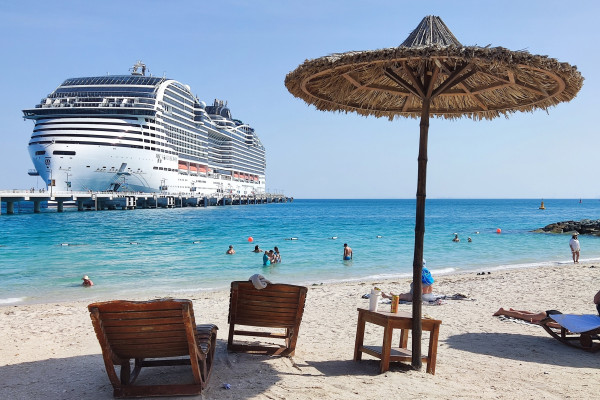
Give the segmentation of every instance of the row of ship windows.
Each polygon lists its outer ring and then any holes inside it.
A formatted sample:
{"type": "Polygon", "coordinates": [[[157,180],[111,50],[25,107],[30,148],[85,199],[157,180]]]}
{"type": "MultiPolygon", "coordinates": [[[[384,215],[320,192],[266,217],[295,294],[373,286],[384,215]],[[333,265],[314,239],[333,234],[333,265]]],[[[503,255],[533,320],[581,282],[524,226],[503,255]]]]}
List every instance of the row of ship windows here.
{"type": "MultiPolygon", "coordinates": [[[[103,124],[96,121],[86,122],[88,121],[79,121],[75,122],[71,121],[55,121],[53,120],[48,122],[37,122],[35,126],[52,125],[58,124],[63,125],[98,125],[103,124]]],[[[135,127],[139,127],[140,125],[136,123],[130,123],[111,121],[110,123],[106,123],[106,125],[128,126],[135,127]]],[[[145,124],[143,127],[148,128],[145,124]]],[[[60,119],[59,117],[55,119],[60,119]]],[[[113,119],[115,118],[110,118],[113,119]]]]}
{"type": "MultiPolygon", "coordinates": [[[[74,151],[70,151],[56,150],[51,154],[56,155],[67,155],[72,156],[76,155],[76,152],[74,151]]],[[[35,154],[36,156],[45,155],[46,153],[46,151],[36,151],[35,154]]]]}
{"type": "MultiPolygon", "coordinates": [[[[64,130],[75,130],[98,131],[117,132],[141,135],[143,131],[137,130],[125,130],[121,129],[101,128],[78,127],[72,128],[61,127],[59,128],[37,128],[38,126],[43,125],[47,125],[48,123],[42,124],[37,124],[33,132],[51,131],[64,130]]],[[[153,133],[144,132],[142,135],[155,137],[157,135],[153,133]]],[[[139,125],[127,124],[120,124],[127,126],[136,127],[136,128],[140,127],[139,125]]],[[[154,130],[154,127],[149,127],[145,125],[140,126],[146,129],[154,130]]],[[[73,124],[81,124],[77,123],[73,122],[73,124]]],[[[98,125],[97,123],[93,123],[94,125],[98,125]]],[[[109,125],[115,125],[114,123],[109,125]]],[[[65,124],[64,122],[60,125],[65,124]]]]}
{"type": "MultiPolygon", "coordinates": [[[[51,154],[56,155],[75,156],[76,152],[74,151],[56,150],[51,154]]],[[[41,150],[43,151],[36,151],[35,154],[37,156],[45,155],[46,151],[41,150]]],[[[241,164],[248,168],[254,170],[253,166],[250,165],[246,163],[241,164]]],[[[121,145],[118,147],[126,147],[141,148],[141,146],[127,146],[121,145]]],[[[176,171],[175,169],[165,168],[165,170],[172,171],[176,171]]],[[[156,150],[152,147],[145,147],[145,149],[156,150]]],[[[97,143],[100,145],[107,145],[105,144],[101,144],[97,143]]],[[[155,170],[159,167],[154,167],[155,170]]],[[[163,169],[161,166],[159,169],[163,169]]],[[[115,145],[111,145],[109,146],[113,146],[115,145]]]]}
{"type": "MultiPolygon", "coordinates": [[[[147,139],[136,138],[130,137],[124,138],[119,136],[105,135],[95,135],[73,134],[39,134],[37,135],[32,135],[31,139],[46,137],[82,137],[97,138],[110,139],[123,140],[136,141],[157,144],[161,144],[160,141],[151,140],[147,139]]],[[[102,129],[85,129],[87,130],[106,131],[111,131],[124,133],[120,130],[102,129]]],[[[144,133],[144,136],[155,137],[157,136],[154,134],[144,133]]],[[[41,132],[48,130],[55,130],[53,129],[42,129],[36,131],[41,132]]],[[[131,133],[141,134],[140,132],[126,132],[131,133]]],[[[69,129],[63,129],[66,130],[71,130],[69,129]]]]}
{"type": "MultiPolygon", "coordinates": [[[[178,153],[168,150],[147,146],[135,145],[112,143],[93,142],[81,141],[64,141],[55,140],[51,141],[40,141],[30,142],[29,145],[48,144],[68,144],[70,145],[77,144],[112,147],[120,147],[140,149],[150,150],[167,154],[177,155],[178,153]]],[[[66,154],[69,155],[75,155],[73,154],[66,154]]]]}

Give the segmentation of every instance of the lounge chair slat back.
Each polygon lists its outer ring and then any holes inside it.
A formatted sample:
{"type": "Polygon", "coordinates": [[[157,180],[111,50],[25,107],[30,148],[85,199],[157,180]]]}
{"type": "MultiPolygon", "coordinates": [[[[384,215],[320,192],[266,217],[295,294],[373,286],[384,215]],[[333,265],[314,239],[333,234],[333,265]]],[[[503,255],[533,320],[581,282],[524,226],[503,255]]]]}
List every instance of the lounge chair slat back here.
{"type": "Polygon", "coordinates": [[[306,299],[307,287],[283,284],[269,284],[265,289],[257,290],[251,282],[239,281],[231,284],[230,306],[229,315],[230,330],[228,342],[228,349],[234,351],[261,352],[269,354],[282,354],[293,355],[306,299]],[[285,339],[286,345],[277,347],[254,345],[246,345],[233,342],[233,335],[264,337],[281,337],[285,339]],[[268,334],[263,331],[235,330],[236,325],[266,328],[280,328],[286,331],[282,334],[268,334]]]}
{"type": "Polygon", "coordinates": [[[192,304],[189,300],[168,299],[143,302],[123,301],[115,301],[91,304],[88,306],[96,334],[100,343],[109,378],[114,388],[114,397],[133,397],[142,396],[199,394],[206,385],[210,372],[216,339],[216,325],[202,325],[200,329],[196,327],[192,304]],[[184,364],[191,365],[194,383],[185,385],[164,385],[132,386],[142,367],[184,364]],[[130,372],[130,359],[135,359],[135,370],[130,372]],[[115,373],[115,363],[120,366],[120,379],[115,373]],[[169,358],[169,360],[161,360],[143,361],[147,358],[169,358]]]}
{"type": "Polygon", "coordinates": [[[189,355],[185,321],[189,324],[191,329],[196,330],[194,321],[184,317],[184,311],[191,304],[171,301],[163,303],[160,310],[148,310],[149,305],[132,303],[132,312],[103,312],[103,306],[98,307],[102,317],[102,322],[107,339],[112,345],[112,350],[121,359],[139,358],[174,357],[189,355]]]}

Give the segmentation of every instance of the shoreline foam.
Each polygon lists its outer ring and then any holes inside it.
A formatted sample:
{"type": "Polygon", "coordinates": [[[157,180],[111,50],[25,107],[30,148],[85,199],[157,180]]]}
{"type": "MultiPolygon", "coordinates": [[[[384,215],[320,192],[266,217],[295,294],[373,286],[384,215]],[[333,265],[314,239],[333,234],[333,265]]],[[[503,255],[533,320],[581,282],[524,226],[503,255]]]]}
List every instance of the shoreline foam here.
{"type": "MultiPolygon", "coordinates": [[[[58,291],[45,298],[29,296],[19,296],[16,292],[15,296],[0,299],[0,306],[7,304],[28,305],[50,303],[58,303],[104,301],[115,299],[134,298],[141,298],[146,299],[162,297],[194,296],[195,293],[204,293],[225,290],[229,289],[229,282],[209,287],[190,287],[182,288],[166,287],[158,288],[154,287],[138,288],[127,291],[130,295],[124,294],[126,292],[122,287],[115,291],[99,285],[89,288],[82,288],[80,284],[72,284],[64,288],[66,291],[58,291]],[[68,290],[82,290],[86,292],[71,292],[72,296],[64,296],[68,291],[68,290]]],[[[572,261],[548,261],[510,264],[464,269],[453,267],[445,267],[438,269],[429,267],[436,282],[439,277],[485,272],[495,272],[535,268],[548,268],[569,265],[573,265],[572,261]]],[[[367,281],[406,281],[407,289],[412,279],[412,272],[400,272],[393,274],[381,274],[343,278],[305,279],[285,280],[285,283],[289,283],[307,286],[315,285],[350,284],[367,281]]],[[[581,259],[581,265],[592,265],[600,262],[600,258],[592,258],[588,259],[581,259]]],[[[282,280],[263,272],[266,277],[274,282],[283,282],[282,280]]],[[[240,275],[237,280],[244,280],[245,276],[240,275]]]]}

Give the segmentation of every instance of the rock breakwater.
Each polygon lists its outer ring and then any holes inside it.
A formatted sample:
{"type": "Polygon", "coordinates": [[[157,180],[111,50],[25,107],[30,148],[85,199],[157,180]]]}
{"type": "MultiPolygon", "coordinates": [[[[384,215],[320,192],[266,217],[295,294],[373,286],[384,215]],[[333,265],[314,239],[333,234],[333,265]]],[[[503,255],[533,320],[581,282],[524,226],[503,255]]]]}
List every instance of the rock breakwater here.
{"type": "Polygon", "coordinates": [[[600,236],[600,219],[598,220],[584,219],[580,221],[569,221],[557,222],[538,229],[532,232],[560,233],[572,233],[576,232],[582,235],[591,235],[600,236]]]}

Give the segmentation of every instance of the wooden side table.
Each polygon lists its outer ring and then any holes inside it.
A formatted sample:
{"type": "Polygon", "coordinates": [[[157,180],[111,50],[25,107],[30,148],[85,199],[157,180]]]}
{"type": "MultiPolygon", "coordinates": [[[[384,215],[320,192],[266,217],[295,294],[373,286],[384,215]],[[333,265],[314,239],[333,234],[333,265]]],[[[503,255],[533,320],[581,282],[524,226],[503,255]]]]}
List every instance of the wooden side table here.
{"type": "MultiPolygon", "coordinates": [[[[412,314],[405,312],[394,313],[378,311],[370,311],[367,309],[358,308],[358,318],[356,338],[355,342],[354,361],[360,361],[362,357],[362,352],[381,359],[380,370],[380,374],[388,370],[390,361],[412,361],[412,351],[407,349],[408,333],[412,326],[412,314]],[[367,322],[375,324],[384,327],[384,334],[382,346],[363,346],[365,326],[367,322]],[[391,348],[393,329],[401,329],[400,342],[399,347],[395,348],[391,348]]],[[[422,319],[422,331],[430,331],[428,354],[421,357],[427,364],[426,372],[435,374],[435,370],[439,330],[442,320],[422,319]]]]}

